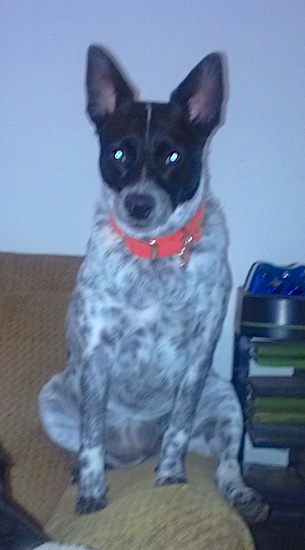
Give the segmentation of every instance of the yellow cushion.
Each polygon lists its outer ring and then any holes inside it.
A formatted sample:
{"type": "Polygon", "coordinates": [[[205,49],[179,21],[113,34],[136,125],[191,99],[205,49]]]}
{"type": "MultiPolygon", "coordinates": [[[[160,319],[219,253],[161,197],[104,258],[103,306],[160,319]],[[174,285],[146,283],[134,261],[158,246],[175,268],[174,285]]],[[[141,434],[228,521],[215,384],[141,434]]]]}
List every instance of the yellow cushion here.
{"type": "Polygon", "coordinates": [[[154,484],[154,460],[148,461],[135,468],[108,471],[109,488],[109,505],[103,511],[85,516],[76,516],[73,512],[76,494],[76,487],[71,487],[66,491],[47,526],[47,532],[59,541],[91,545],[97,550],[120,550],[124,549],[141,550],[160,550],[164,549],[187,550],[254,550],[254,546],[249,530],[235,510],[226,503],[217,490],[214,483],[215,463],[213,459],[206,459],[190,453],[187,459],[187,470],[188,484],[174,485],[158,488],[154,484]]]}

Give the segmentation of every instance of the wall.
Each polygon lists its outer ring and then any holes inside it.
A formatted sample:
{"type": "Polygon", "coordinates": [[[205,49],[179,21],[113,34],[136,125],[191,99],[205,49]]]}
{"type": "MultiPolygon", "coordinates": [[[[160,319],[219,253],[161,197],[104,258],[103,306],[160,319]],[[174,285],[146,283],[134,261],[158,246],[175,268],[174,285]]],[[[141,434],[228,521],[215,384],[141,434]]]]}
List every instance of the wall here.
{"type": "MultiPolygon", "coordinates": [[[[230,255],[235,287],[242,284],[252,261],[264,259],[281,264],[297,261],[304,262],[305,217],[304,212],[305,133],[304,110],[305,4],[303,0],[252,0],[154,0],[149,2],[116,0],[112,2],[97,0],[11,0],[0,5],[1,52],[1,149],[0,250],[39,253],[83,254],[90,229],[94,202],[98,194],[97,145],[93,130],[85,116],[84,79],[86,49],[91,42],[107,45],[118,57],[141,90],[143,99],[166,100],[171,91],[203,56],[214,50],[226,52],[229,68],[229,100],[225,124],[214,138],[209,159],[214,192],[220,198],[226,213],[231,239],[230,255]]],[[[233,292],[228,315],[216,357],[217,368],[226,375],[230,374],[233,319],[235,296],[233,292]]]]}

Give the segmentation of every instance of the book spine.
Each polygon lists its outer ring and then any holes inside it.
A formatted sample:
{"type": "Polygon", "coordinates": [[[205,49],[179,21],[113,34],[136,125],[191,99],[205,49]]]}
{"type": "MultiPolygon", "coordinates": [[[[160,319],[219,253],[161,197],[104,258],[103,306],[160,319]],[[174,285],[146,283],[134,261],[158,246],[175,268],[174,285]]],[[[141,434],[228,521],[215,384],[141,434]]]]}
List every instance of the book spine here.
{"type": "Polygon", "coordinates": [[[277,424],[281,423],[290,424],[300,424],[305,425],[305,413],[301,413],[281,412],[266,412],[254,411],[252,418],[253,424],[261,423],[268,424],[277,424]]]}
{"type": "Polygon", "coordinates": [[[266,397],[305,398],[305,376],[277,377],[272,377],[268,376],[264,377],[252,376],[247,379],[247,391],[252,399],[256,399],[258,397],[266,397]]]}
{"type": "Polygon", "coordinates": [[[296,413],[301,414],[305,416],[305,398],[301,398],[297,397],[293,398],[289,397],[281,397],[275,396],[273,397],[256,397],[254,400],[254,408],[256,412],[267,413],[296,413]]]}

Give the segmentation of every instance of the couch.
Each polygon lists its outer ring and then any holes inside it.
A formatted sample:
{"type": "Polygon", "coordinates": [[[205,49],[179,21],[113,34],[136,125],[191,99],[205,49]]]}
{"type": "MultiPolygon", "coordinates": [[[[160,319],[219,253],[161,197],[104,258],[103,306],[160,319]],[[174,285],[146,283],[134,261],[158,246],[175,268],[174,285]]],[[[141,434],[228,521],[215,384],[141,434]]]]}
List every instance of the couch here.
{"type": "Polygon", "coordinates": [[[52,374],[63,369],[66,356],[64,323],[67,305],[82,258],[78,257],[0,253],[0,362],[1,374],[0,397],[0,441],[10,460],[10,487],[14,500],[29,512],[51,537],[59,541],[91,545],[97,550],[113,549],[152,550],[160,549],[253,550],[254,546],[249,530],[237,513],[223,499],[214,486],[215,461],[190,454],[187,459],[188,484],[156,488],[154,484],[154,459],[134,468],[109,471],[109,506],[102,511],[88,516],[75,516],[73,510],[76,488],[70,485],[70,461],[65,452],[50,442],[42,430],[38,415],[37,396],[40,389],[52,374]]]}

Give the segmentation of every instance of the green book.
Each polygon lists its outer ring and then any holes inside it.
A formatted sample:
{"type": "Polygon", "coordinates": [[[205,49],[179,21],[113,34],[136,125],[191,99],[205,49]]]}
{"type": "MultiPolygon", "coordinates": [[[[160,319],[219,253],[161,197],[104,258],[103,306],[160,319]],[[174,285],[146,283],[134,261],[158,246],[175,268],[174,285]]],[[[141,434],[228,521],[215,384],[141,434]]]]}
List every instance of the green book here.
{"type": "Polygon", "coordinates": [[[305,398],[293,397],[256,397],[254,400],[254,408],[255,412],[286,413],[300,413],[305,415],[305,398]]]}
{"type": "Polygon", "coordinates": [[[305,413],[276,412],[259,412],[255,411],[252,417],[253,424],[258,423],[266,423],[271,424],[275,423],[296,424],[305,424],[305,413]]]}
{"type": "Polygon", "coordinates": [[[295,344],[285,344],[265,343],[256,345],[256,351],[261,354],[267,356],[274,355],[290,357],[301,358],[305,359],[305,345],[295,344]]]}
{"type": "Polygon", "coordinates": [[[255,347],[255,355],[257,364],[263,366],[277,367],[284,366],[290,366],[299,369],[305,369],[305,346],[296,344],[262,344],[255,347]]]}

